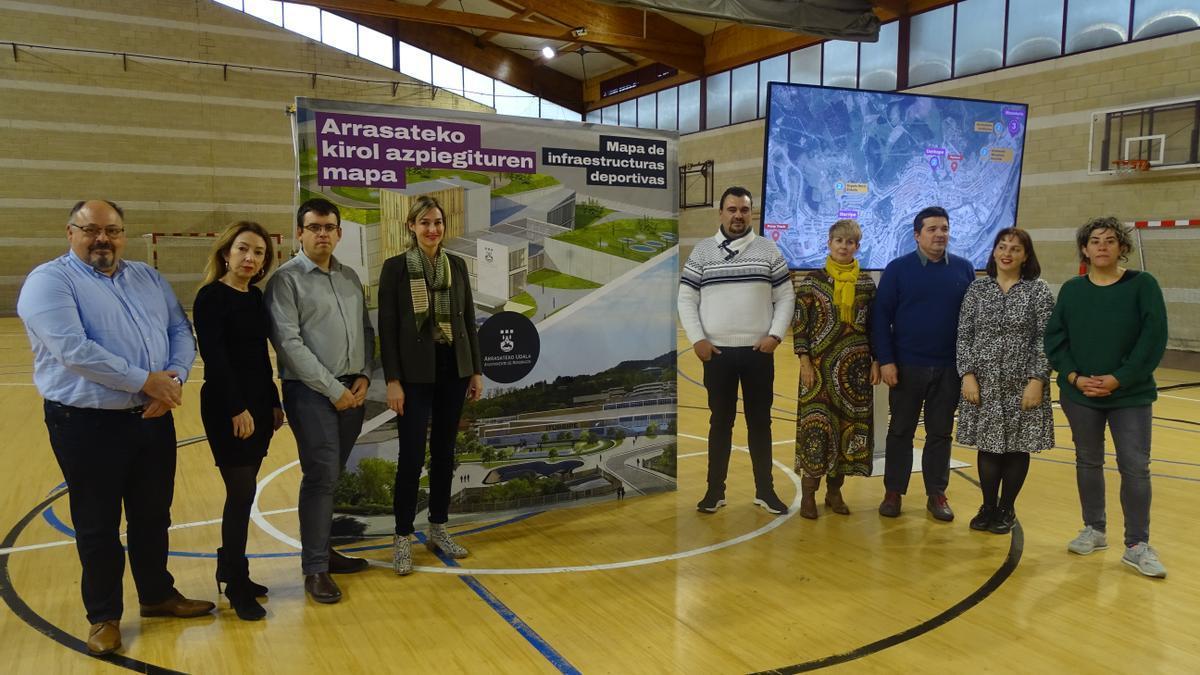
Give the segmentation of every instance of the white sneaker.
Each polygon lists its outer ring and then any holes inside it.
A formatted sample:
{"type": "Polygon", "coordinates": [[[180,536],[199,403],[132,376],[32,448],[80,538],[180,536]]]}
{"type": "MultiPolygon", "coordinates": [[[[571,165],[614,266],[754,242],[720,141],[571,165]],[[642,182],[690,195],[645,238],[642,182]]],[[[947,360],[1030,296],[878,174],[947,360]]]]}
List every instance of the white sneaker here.
{"type": "Polygon", "coordinates": [[[1081,555],[1087,555],[1095,551],[1107,549],[1108,545],[1105,532],[1097,530],[1090,526],[1086,526],[1067,546],[1068,551],[1081,555]]]}
{"type": "Polygon", "coordinates": [[[1157,578],[1165,578],[1167,574],[1165,569],[1160,562],[1154,549],[1147,542],[1141,542],[1131,547],[1128,547],[1122,557],[1122,562],[1136,569],[1145,576],[1157,578]]]}

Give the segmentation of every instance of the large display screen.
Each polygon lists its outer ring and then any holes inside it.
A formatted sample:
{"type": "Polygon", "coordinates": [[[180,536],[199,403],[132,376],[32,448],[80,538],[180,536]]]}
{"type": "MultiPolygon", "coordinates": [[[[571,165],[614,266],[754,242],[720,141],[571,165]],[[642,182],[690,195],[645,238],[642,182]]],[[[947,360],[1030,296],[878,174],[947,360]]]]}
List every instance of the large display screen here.
{"type": "Polygon", "coordinates": [[[773,82],[769,84],[762,211],[763,234],[776,242],[793,269],[822,268],[827,254],[828,228],[839,218],[857,219],[864,233],[858,258],[863,269],[882,269],[891,259],[915,249],[912,220],[922,208],[938,204],[950,213],[950,252],[970,260],[977,269],[984,269],[996,231],[1015,224],[1027,117],[1026,104],[833,88],[773,82]]]}

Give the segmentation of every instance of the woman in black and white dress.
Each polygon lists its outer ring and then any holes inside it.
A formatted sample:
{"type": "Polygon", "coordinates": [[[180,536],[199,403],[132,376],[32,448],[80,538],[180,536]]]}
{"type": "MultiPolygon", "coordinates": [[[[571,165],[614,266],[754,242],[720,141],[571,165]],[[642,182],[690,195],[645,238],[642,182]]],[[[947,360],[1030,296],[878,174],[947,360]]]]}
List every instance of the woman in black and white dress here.
{"type": "Polygon", "coordinates": [[[1001,534],[1010,531],[1015,521],[1015,501],[1028,472],[1030,454],[1054,446],[1054,430],[1049,387],[1050,366],[1043,349],[1043,336],[1055,302],[1047,283],[1039,278],[1040,269],[1029,233],[1016,227],[1004,229],[997,235],[987,267],[987,276],[976,279],[968,288],[961,307],[957,341],[957,368],[963,382],[957,431],[957,443],[978,448],[978,470],[984,502],[969,527],[1001,534]]]}

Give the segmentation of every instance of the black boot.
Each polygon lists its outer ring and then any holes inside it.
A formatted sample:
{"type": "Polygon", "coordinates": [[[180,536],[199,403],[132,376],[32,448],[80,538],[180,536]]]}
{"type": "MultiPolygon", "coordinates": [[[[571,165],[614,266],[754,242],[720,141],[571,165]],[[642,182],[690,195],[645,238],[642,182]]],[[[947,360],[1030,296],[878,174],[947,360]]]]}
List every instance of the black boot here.
{"type": "MultiPolygon", "coordinates": [[[[222,548],[217,548],[217,563],[216,578],[218,594],[221,594],[221,583],[227,584],[231,581],[229,569],[235,569],[237,565],[235,560],[233,563],[227,561],[222,548]]],[[[249,579],[247,574],[246,583],[251,591],[257,597],[264,597],[268,594],[269,588],[249,579]]]]}
{"type": "Polygon", "coordinates": [[[224,593],[240,619],[250,621],[259,620],[266,616],[266,611],[257,601],[255,591],[249,580],[248,571],[248,562],[246,558],[232,559],[224,554],[222,550],[218,548],[218,557],[219,563],[217,575],[219,592],[222,580],[226,583],[224,593]]]}

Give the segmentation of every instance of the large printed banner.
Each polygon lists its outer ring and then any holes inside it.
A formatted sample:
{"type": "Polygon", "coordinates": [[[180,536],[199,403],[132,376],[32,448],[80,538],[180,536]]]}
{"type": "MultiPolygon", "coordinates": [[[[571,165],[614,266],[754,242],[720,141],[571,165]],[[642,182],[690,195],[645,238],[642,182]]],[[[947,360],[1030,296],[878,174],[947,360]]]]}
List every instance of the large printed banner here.
{"type": "MultiPolygon", "coordinates": [[[[676,472],[675,305],[677,258],[677,137],[672,133],[439,110],[299,99],[295,118],[300,200],[320,195],[340,205],[344,232],[334,255],[359,271],[374,318],[379,274],[385,259],[400,254],[409,205],[420,195],[434,195],[444,207],[448,252],[466,260],[475,303],[486,386],[483,400],[467,405],[456,441],[456,474],[452,489],[451,521],[496,519],[498,514],[582,504],[674,489],[676,472]]],[[[369,396],[366,427],[336,492],[341,536],[391,532],[391,489],[398,449],[393,414],[384,406],[384,376],[377,370],[369,396]]]]}

